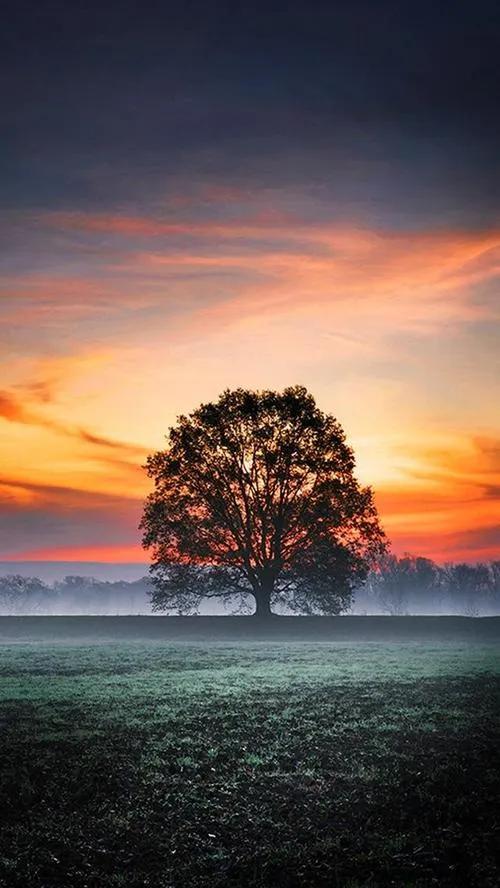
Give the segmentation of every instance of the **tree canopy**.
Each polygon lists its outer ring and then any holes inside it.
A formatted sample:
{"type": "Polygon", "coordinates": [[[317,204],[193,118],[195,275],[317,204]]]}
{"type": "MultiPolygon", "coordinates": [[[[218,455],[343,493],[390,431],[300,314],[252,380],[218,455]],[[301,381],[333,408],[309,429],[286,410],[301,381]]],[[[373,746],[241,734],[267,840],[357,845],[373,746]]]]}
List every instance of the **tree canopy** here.
{"type": "Polygon", "coordinates": [[[144,547],[152,550],[153,607],[158,610],[173,609],[188,613],[196,610],[202,598],[210,597],[254,596],[257,615],[267,615],[276,604],[304,613],[338,613],[349,605],[352,593],[386,549],[370,487],[360,487],[354,475],[355,457],[336,418],[319,410],[311,393],[299,385],[280,391],[226,390],[216,402],[204,404],[188,416],[181,416],[168,434],[166,449],[149,456],[145,467],[155,486],[146,502],[142,522],[144,547]]]}

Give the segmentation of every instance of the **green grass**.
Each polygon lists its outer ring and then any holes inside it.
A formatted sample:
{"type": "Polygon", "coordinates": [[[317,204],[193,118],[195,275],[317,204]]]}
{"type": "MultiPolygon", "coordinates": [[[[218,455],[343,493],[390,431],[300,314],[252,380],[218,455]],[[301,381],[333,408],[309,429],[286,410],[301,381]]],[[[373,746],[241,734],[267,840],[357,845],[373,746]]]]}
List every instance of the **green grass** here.
{"type": "Polygon", "coordinates": [[[498,799],[499,782],[500,656],[495,645],[343,643],[126,643],[94,644],[16,644],[0,647],[0,885],[27,888],[137,888],[221,888],[225,886],[301,886],[495,886],[500,883],[498,799]]]}

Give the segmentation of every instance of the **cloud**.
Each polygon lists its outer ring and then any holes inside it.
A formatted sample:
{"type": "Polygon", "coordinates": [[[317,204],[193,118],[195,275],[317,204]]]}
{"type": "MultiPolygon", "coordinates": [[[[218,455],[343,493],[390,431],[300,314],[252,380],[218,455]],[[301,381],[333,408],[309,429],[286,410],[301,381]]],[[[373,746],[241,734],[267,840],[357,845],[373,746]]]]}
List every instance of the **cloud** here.
{"type": "MultiPolygon", "coordinates": [[[[13,422],[45,428],[57,434],[77,438],[86,443],[102,448],[117,450],[131,457],[145,457],[148,452],[147,448],[92,433],[86,429],[69,425],[45,416],[25,406],[20,398],[12,392],[6,391],[0,391],[0,417],[9,422],[13,422]]],[[[39,391],[43,393],[42,400],[46,401],[50,400],[48,384],[40,383],[40,389],[35,383],[35,389],[31,383],[26,388],[27,392],[35,392],[40,398],[39,391]]]]}
{"type": "Polygon", "coordinates": [[[397,554],[402,555],[407,552],[432,558],[439,563],[445,563],[451,561],[461,561],[470,562],[498,560],[500,551],[500,524],[496,523],[486,528],[470,528],[430,535],[424,530],[420,531],[416,528],[405,534],[401,534],[393,539],[393,549],[397,554]]]}
{"type": "MultiPolygon", "coordinates": [[[[190,238],[221,238],[232,240],[251,238],[259,239],[265,236],[277,238],[312,239],[310,232],[298,215],[269,208],[242,214],[240,205],[230,218],[208,219],[166,219],[144,216],[131,216],[101,213],[97,214],[87,214],[80,212],[54,212],[46,214],[42,220],[46,225],[67,231],[71,230],[120,236],[124,238],[162,238],[181,235],[190,238]]],[[[219,194],[218,190],[214,188],[214,194],[219,194]]]]}
{"type": "MultiPolygon", "coordinates": [[[[45,224],[94,235],[106,234],[118,238],[121,246],[113,266],[115,275],[124,277],[129,287],[131,275],[146,296],[154,300],[153,281],[168,283],[172,276],[190,272],[200,279],[209,275],[233,275],[234,298],[214,304],[201,291],[197,300],[200,311],[208,311],[215,323],[231,323],[232,318],[264,311],[274,311],[292,306],[320,305],[354,299],[365,305],[385,306],[392,312],[394,325],[403,323],[421,329],[451,320],[465,322],[491,316],[494,307],[480,304],[471,296],[471,287],[500,275],[500,230],[440,230],[412,231],[375,229],[305,220],[297,213],[261,209],[257,214],[239,214],[231,218],[188,219],[182,220],[108,214],[60,213],[47,215],[45,224]]],[[[156,292],[156,301],[164,301],[166,296],[156,292]]]]}
{"type": "Polygon", "coordinates": [[[27,498],[21,496],[19,503],[21,509],[24,502],[37,503],[42,503],[64,511],[78,504],[82,509],[105,507],[127,503],[137,503],[137,498],[119,494],[111,494],[98,491],[91,491],[65,485],[48,484],[22,480],[10,477],[0,476],[0,492],[2,501],[9,501],[10,493],[18,491],[22,494],[26,494],[27,498]]]}
{"type": "Polygon", "coordinates": [[[29,420],[24,409],[20,404],[17,399],[8,393],[0,391],[0,416],[9,421],[16,422],[29,422],[29,420]]]}
{"type": "Polygon", "coordinates": [[[133,498],[79,490],[75,488],[24,482],[11,478],[0,478],[0,558],[28,557],[28,552],[32,552],[34,557],[41,557],[41,553],[47,549],[94,547],[123,547],[138,548],[138,527],[141,511],[141,501],[133,498]]]}
{"type": "MultiPolygon", "coordinates": [[[[302,207],[273,206],[266,195],[242,205],[230,201],[227,207],[217,194],[209,217],[193,216],[189,203],[187,217],[103,213],[63,212],[40,215],[39,231],[58,231],[68,239],[63,250],[64,263],[84,252],[79,275],[74,275],[75,265],[11,276],[4,285],[3,322],[11,329],[25,312],[50,336],[66,330],[69,321],[80,324],[74,337],[86,334],[111,342],[137,339],[137,331],[157,328],[167,322],[178,337],[232,327],[261,318],[328,312],[347,327],[362,316],[366,327],[389,334],[401,331],[424,335],[451,325],[456,327],[499,318],[495,300],[478,297],[478,287],[493,281],[500,275],[500,231],[496,229],[441,229],[415,230],[377,229],[310,218],[302,207]]],[[[61,249],[54,256],[54,262],[61,263],[61,249]]]]}
{"type": "Polygon", "coordinates": [[[130,456],[140,457],[144,457],[149,453],[148,449],[142,446],[110,438],[92,433],[85,429],[77,428],[68,430],[67,433],[77,437],[84,441],[93,445],[119,451],[130,456]]]}
{"type": "Polygon", "coordinates": [[[426,443],[424,435],[421,445],[412,449],[407,443],[400,453],[401,480],[391,485],[381,485],[377,490],[376,499],[389,536],[397,552],[411,551],[441,560],[494,558],[500,556],[500,537],[498,531],[500,520],[500,439],[492,436],[455,435],[447,437],[443,445],[426,443]]]}
{"type": "Polygon", "coordinates": [[[10,326],[28,315],[30,323],[34,324],[49,320],[53,326],[65,327],[69,321],[77,322],[90,316],[98,317],[120,315],[128,309],[132,312],[139,307],[144,308],[144,293],[142,300],[134,288],[132,292],[122,279],[107,279],[105,264],[95,266],[89,263],[80,277],[68,276],[55,269],[54,273],[40,272],[23,273],[4,278],[2,284],[2,296],[1,319],[3,324],[10,326]]]}
{"type": "Polygon", "coordinates": [[[458,491],[474,489],[479,497],[484,493],[491,497],[491,490],[500,483],[500,439],[490,436],[458,436],[449,440],[446,448],[435,446],[423,446],[415,452],[418,468],[410,467],[405,469],[407,476],[449,490],[458,491]]]}
{"type": "Polygon", "coordinates": [[[77,545],[61,546],[61,545],[19,549],[13,553],[2,556],[4,562],[34,561],[75,562],[75,568],[70,572],[78,574],[80,569],[78,565],[82,563],[94,562],[124,564],[125,563],[144,564],[144,574],[147,574],[147,559],[143,549],[138,545],[128,545],[124,544],[118,545],[108,544],[110,545],[91,545],[85,546],[77,545]]]}

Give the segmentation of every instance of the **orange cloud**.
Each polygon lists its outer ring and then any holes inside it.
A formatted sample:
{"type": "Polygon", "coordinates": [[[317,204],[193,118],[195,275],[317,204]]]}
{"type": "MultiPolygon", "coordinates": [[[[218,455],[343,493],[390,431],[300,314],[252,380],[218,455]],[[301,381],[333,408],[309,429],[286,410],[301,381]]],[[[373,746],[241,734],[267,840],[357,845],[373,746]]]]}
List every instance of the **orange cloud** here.
{"type": "Polygon", "coordinates": [[[9,421],[16,422],[28,422],[29,420],[24,409],[14,397],[8,393],[0,391],[0,416],[9,421]]]}
{"type": "MultiPolygon", "coordinates": [[[[393,329],[402,328],[421,332],[449,322],[469,322],[498,316],[497,305],[479,302],[474,297],[470,287],[497,277],[500,272],[500,232],[439,232],[411,233],[375,232],[326,228],[290,229],[278,232],[287,241],[279,245],[273,238],[275,231],[264,230],[267,244],[230,251],[226,240],[213,244],[210,251],[161,251],[132,253],[116,266],[117,273],[145,276],[156,274],[158,281],[166,271],[165,286],[170,275],[189,269],[195,275],[232,274],[235,282],[233,296],[205,305],[199,299],[199,311],[204,324],[230,324],[251,317],[330,306],[335,312],[352,316],[354,312],[374,310],[393,329]],[[291,248],[290,240],[298,240],[296,248],[291,248]]],[[[224,230],[224,238],[234,238],[240,243],[248,234],[247,229],[228,225],[224,230]]],[[[216,225],[210,236],[221,233],[216,225]]]]}
{"type": "Polygon", "coordinates": [[[85,562],[126,563],[145,564],[145,575],[147,571],[147,562],[144,551],[139,545],[135,546],[85,546],[81,547],[65,546],[43,548],[22,549],[7,556],[2,556],[2,561],[52,561],[85,562]]]}
{"type": "Polygon", "coordinates": [[[263,233],[280,237],[306,238],[310,229],[304,227],[300,220],[287,214],[271,210],[224,221],[208,220],[204,221],[196,220],[181,221],[177,219],[165,220],[149,217],[59,212],[46,215],[42,221],[61,229],[113,234],[129,237],[162,237],[176,235],[203,238],[224,238],[235,239],[261,237],[263,233]],[[296,223],[296,227],[291,227],[291,223],[296,223]]]}
{"type": "Polygon", "coordinates": [[[495,304],[475,298],[474,287],[500,275],[500,230],[469,231],[379,231],[323,223],[314,225],[271,210],[252,216],[223,220],[181,220],[104,214],[57,213],[42,217],[39,221],[61,229],[98,235],[106,233],[122,239],[121,249],[105,250],[99,242],[99,253],[90,257],[83,279],[32,275],[8,282],[5,291],[9,302],[28,301],[43,321],[53,327],[90,314],[102,318],[103,328],[130,312],[130,326],[135,322],[134,312],[148,308],[164,311],[169,322],[193,331],[199,322],[205,329],[251,321],[254,317],[331,309],[339,317],[367,312],[370,325],[382,317],[387,328],[424,332],[449,323],[466,323],[499,316],[495,304]],[[222,280],[211,286],[216,275],[222,280]]]}
{"type": "Polygon", "coordinates": [[[487,528],[461,530],[430,534],[418,528],[412,529],[408,532],[392,535],[392,547],[394,552],[399,555],[410,553],[430,558],[441,564],[454,561],[459,562],[472,562],[498,560],[500,552],[500,524],[487,528]]]}
{"type": "Polygon", "coordinates": [[[423,444],[412,452],[407,446],[403,455],[414,462],[414,467],[407,466],[399,483],[378,487],[376,497],[378,506],[394,548],[399,553],[409,550],[439,560],[481,558],[492,558],[500,556],[500,440],[493,437],[480,437],[458,436],[449,440],[447,449],[423,444]]]}
{"type": "Polygon", "coordinates": [[[148,451],[143,447],[98,435],[77,426],[69,426],[35,412],[24,406],[20,399],[10,392],[0,391],[0,417],[10,422],[15,422],[28,425],[40,426],[51,430],[58,434],[65,435],[78,438],[87,443],[100,447],[123,451],[130,455],[146,457],[148,451]]]}

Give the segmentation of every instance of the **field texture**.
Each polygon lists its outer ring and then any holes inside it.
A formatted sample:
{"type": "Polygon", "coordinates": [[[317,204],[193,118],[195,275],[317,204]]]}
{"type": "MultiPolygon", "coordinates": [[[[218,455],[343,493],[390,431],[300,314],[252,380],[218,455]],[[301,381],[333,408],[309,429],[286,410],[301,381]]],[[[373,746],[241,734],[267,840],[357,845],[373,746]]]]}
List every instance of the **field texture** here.
{"type": "Polygon", "coordinates": [[[148,641],[82,645],[12,644],[0,647],[1,822],[0,885],[22,888],[139,888],[221,888],[225,886],[428,886],[497,886],[500,882],[499,758],[500,661],[496,645],[344,643],[173,643],[148,641]]]}

